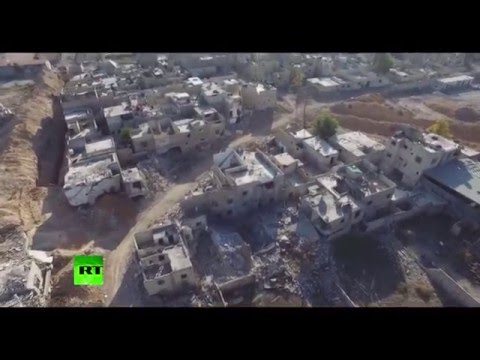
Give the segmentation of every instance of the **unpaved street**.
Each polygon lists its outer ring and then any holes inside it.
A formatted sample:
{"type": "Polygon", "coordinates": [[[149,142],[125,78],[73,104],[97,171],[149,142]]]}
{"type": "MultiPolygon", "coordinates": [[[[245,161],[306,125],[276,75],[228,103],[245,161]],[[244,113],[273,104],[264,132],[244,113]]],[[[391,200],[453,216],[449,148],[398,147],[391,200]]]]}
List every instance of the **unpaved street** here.
{"type": "MultiPolygon", "coordinates": [[[[107,305],[110,305],[122,283],[123,278],[128,268],[129,263],[133,254],[133,235],[137,232],[145,230],[160,219],[164,215],[190,191],[196,186],[195,178],[209,170],[212,164],[211,156],[207,153],[201,159],[190,171],[188,178],[184,180],[189,182],[178,184],[167,190],[167,192],[160,194],[153,204],[138,216],[136,224],[130,230],[115,249],[111,252],[107,258],[105,266],[105,292],[107,297],[106,301],[107,305]]],[[[284,126],[294,120],[294,114],[282,114],[279,118],[274,121],[272,125],[272,130],[284,126]]],[[[230,142],[228,146],[235,147],[250,142],[259,137],[251,134],[246,134],[230,142]]]]}

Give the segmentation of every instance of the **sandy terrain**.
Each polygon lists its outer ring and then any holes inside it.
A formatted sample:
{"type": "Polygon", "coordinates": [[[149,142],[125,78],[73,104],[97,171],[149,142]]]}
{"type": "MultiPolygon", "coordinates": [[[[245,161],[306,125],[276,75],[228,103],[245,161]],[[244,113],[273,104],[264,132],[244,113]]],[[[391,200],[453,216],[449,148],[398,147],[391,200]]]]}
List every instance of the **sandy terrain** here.
{"type": "Polygon", "coordinates": [[[0,130],[0,227],[13,223],[22,226],[26,232],[41,221],[41,208],[43,200],[46,196],[47,192],[46,188],[37,188],[36,183],[38,176],[38,162],[36,149],[39,145],[39,134],[42,128],[43,122],[54,117],[51,95],[57,94],[62,85],[60,80],[54,74],[48,73],[43,75],[38,85],[17,89],[0,91],[0,101],[14,112],[15,116],[9,123],[4,125],[0,130]]]}
{"type": "MultiPolygon", "coordinates": [[[[429,100],[426,103],[417,97],[411,98],[403,98],[396,101],[387,101],[379,95],[374,94],[366,95],[344,102],[337,103],[330,106],[330,110],[338,119],[341,126],[353,130],[357,130],[372,134],[377,134],[385,136],[390,136],[402,124],[409,124],[425,129],[432,125],[433,121],[446,117],[442,112],[447,112],[442,108],[441,110],[437,105],[436,109],[431,109],[432,99],[443,104],[448,104],[448,102],[444,102],[443,97],[425,96],[429,100]]],[[[451,118],[450,126],[453,137],[466,145],[478,148],[480,145],[480,123],[468,123],[464,121],[460,121],[456,118],[451,118]]],[[[308,117],[310,124],[318,112],[314,109],[308,113],[308,117]]],[[[459,103],[460,105],[455,114],[458,116],[458,109],[464,108],[464,103],[459,103]]]]}

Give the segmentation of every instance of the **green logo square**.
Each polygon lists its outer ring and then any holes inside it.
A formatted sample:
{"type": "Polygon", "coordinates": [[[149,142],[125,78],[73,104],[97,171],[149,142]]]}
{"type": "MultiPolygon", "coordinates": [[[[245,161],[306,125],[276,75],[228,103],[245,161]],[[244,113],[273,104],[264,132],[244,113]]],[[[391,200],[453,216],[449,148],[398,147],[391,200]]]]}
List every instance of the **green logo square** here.
{"type": "Polygon", "coordinates": [[[79,256],[74,256],[74,285],[101,286],[102,286],[104,282],[103,277],[103,257],[98,255],[90,256],[81,255],[79,256]]]}

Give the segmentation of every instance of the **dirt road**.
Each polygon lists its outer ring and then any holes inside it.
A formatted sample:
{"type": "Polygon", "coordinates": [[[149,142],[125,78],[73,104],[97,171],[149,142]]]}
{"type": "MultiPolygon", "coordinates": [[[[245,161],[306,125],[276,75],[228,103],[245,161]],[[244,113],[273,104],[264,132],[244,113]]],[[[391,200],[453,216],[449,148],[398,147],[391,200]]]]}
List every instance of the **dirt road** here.
{"type": "MultiPolygon", "coordinates": [[[[176,185],[172,187],[164,193],[160,194],[150,207],[138,216],[137,222],[114,250],[107,257],[105,267],[105,282],[106,304],[110,305],[122,283],[123,278],[133,255],[133,235],[137,232],[146,230],[163,216],[191,190],[196,186],[195,178],[211,168],[211,156],[205,156],[191,169],[188,177],[187,182],[176,185]]],[[[294,114],[281,114],[272,124],[272,130],[286,125],[295,119],[294,114]]],[[[234,147],[251,142],[258,137],[251,134],[246,134],[230,142],[229,146],[234,147]]]]}

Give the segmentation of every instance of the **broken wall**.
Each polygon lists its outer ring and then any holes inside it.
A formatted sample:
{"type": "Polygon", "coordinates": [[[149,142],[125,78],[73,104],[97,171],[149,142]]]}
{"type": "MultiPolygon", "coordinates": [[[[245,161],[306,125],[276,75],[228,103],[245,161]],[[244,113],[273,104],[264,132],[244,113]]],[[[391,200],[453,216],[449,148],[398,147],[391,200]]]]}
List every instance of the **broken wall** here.
{"type": "Polygon", "coordinates": [[[74,206],[87,205],[87,204],[92,205],[94,204],[97,198],[103,194],[110,192],[119,192],[121,189],[121,175],[119,174],[106,178],[105,178],[94,184],[73,186],[69,190],[64,189],[65,195],[70,205],[74,206]]]}

